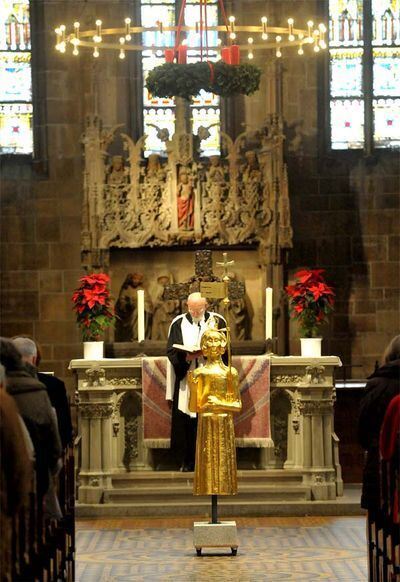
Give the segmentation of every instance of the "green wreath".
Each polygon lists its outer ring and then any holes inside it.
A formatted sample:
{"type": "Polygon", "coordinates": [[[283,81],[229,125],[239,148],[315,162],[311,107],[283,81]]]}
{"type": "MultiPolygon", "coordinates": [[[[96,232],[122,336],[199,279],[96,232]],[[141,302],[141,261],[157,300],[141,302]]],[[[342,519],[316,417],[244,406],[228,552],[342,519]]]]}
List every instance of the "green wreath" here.
{"type": "Polygon", "coordinates": [[[240,94],[249,95],[258,90],[260,82],[261,72],[260,68],[252,64],[230,65],[220,61],[215,63],[201,62],[185,64],[166,63],[151,70],[147,76],[146,87],[152,95],[162,98],[181,97],[188,100],[198,95],[201,90],[214,93],[224,97],[234,96],[240,94]]]}

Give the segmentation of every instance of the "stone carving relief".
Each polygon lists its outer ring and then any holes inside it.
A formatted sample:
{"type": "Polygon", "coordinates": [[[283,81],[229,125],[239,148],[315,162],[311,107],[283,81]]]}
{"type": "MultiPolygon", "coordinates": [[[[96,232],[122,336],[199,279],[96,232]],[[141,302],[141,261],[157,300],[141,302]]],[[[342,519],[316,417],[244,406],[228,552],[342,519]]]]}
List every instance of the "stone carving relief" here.
{"type": "Polygon", "coordinates": [[[138,378],[134,377],[115,377],[107,380],[107,384],[112,386],[125,387],[129,387],[140,388],[140,383],[138,378]]]}
{"type": "Polygon", "coordinates": [[[308,383],[315,384],[319,384],[324,383],[325,379],[324,372],[325,374],[325,367],[323,366],[307,366],[306,369],[306,380],[308,383]]]}
{"type": "Polygon", "coordinates": [[[304,378],[303,376],[295,374],[290,375],[292,374],[282,375],[283,374],[275,375],[273,374],[271,377],[271,383],[274,384],[278,384],[291,385],[293,386],[301,382],[304,378]]]}
{"type": "Polygon", "coordinates": [[[281,250],[292,247],[292,238],[286,168],[283,162],[283,131],[279,116],[272,114],[258,132],[244,132],[234,140],[227,134],[221,134],[221,156],[213,155],[208,158],[200,157],[200,142],[209,135],[207,128],[199,128],[197,136],[193,135],[190,126],[177,111],[176,133],[171,137],[162,128],[158,129],[159,136],[166,145],[166,157],[151,154],[146,160],[143,155],[144,138],[134,141],[118,127],[105,131],[99,118],[89,118],[83,138],[85,161],[82,246],[83,263],[106,265],[109,247],[129,248],[152,247],[211,243],[215,245],[240,244],[258,244],[262,262],[279,264],[283,261],[281,250]],[[107,152],[118,139],[122,139],[124,151],[121,155],[111,155],[107,152]]]}
{"type": "Polygon", "coordinates": [[[310,400],[300,400],[299,405],[301,413],[305,416],[315,415],[332,414],[332,409],[333,403],[331,398],[326,400],[320,400],[316,401],[310,400]]]}
{"type": "Polygon", "coordinates": [[[85,371],[85,379],[82,384],[84,388],[95,387],[105,386],[106,382],[105,371],[104,369],[98,366],[93,366],[85,371]]]}
{"type": "Polygon", "coordinates": [[[115,327],[115,337],[116,341],[125,342],[137,340],[138,320],[138,315],[137,294],[138,290],[144,290],[145,331],[146,337],[150,336],[152,321],[153,306],[147,290],[143,284],[143,273],[129,273],[126,277],[121,287],[115,307],[115,312],[117,317],[115,327]]]}
{"type": "Polygon", "coordinates": [[[120,401],[120,416],[124,417],[124,442],[125,444],[122,462],[126,470],[130,472],[130,465],[139,457],[139,445],[141,422],[142,405],[141,396],[138,392],[134,391],[126,392],[120,401]]]}
{"type": "Polygon", "coordinates": [[[113,403],[96,403],[88,402],[86,403],[80,403],[79,408],[82,418],[92,419],[97,418],[107,418],[111,416],[113,412],[113,403]]]}
{"type": "Polygon", "coordinates": [[[124,397],[126,393],[122,392],[119,394],[113,393],[113,411],[111,417],[112,426],[114,437],[118,436],[119,431],[120,427],[120,408],[121,402],[124,397]]]}
{"type": "Polygon", "coordinates": [[[271,427],[272,437],[274,444],[274,454],[279,462],[279,466],[283,467],[287,457],[288,422],[288,418],[291,410],[291,399],[289,395],[286,391],[274,390],[271,395],[271,427]]]}
{"type": "Polygon", "coordinates": [[[168,336],[168,332],[171,322],[180,312],[180,302],[175,299],[167,299],[165,296],[165,290],[167,286],[173,283],[172,275],[165,274],[157,277],[157,290],[152,300],[153,306],[152,324],[151,335],[151,339],[157,341],[166,340],[168,336]]]}

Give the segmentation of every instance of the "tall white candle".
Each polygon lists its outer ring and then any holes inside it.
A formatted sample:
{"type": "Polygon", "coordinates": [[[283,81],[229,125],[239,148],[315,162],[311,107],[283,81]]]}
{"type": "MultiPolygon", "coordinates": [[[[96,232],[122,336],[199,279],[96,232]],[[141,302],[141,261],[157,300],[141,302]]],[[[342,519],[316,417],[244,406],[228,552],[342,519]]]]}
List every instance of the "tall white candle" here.
{"type": "Polygon", "coordinates": [[[266,291],[266,296],[265,319],[265,335],[266,339],[272,339],[273,333],[273,289],[267,286],[266,291]]]}
{"type": "Polygon", "coordinates": [[[138,322],[138,342],[144,341],[145,337],[145,321],[144,298],[144,290],[137,290],[137,300],[138,322]]]}

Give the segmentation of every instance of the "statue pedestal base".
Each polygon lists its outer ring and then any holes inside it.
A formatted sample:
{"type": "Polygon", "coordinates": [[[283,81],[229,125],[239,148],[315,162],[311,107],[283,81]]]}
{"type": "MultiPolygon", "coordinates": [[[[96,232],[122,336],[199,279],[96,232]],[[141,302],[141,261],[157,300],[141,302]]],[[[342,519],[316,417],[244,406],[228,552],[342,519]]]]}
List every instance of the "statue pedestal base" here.
{"type": "Polygon", "coordinates": [[[216,523],[194,522],[193,533],[194,546],[198,555],[201,555],[202,549],[205,548],[216,548],[225,547],[230,548],[233,555],[236,555],[238,546],[238,542],[236,522],[234,521],[226,521],[224,522],[216,523]]]}

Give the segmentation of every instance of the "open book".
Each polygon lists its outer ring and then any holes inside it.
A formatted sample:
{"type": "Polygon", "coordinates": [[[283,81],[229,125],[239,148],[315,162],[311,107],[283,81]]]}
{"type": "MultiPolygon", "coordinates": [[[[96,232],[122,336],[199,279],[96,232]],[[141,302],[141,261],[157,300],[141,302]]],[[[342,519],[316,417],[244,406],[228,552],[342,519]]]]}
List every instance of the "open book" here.
{"type": "Polygon", "coordinates": [[[200,351],[202,351],[201,350],[200,346],[191,346],[180,344],[175,344],[174,342],[173,347],[175,348],[182,351],[189,353],[194,353],[200,351]]]}

